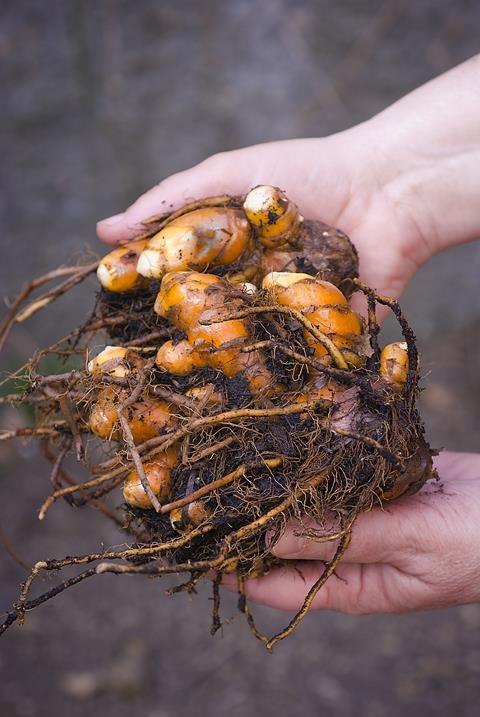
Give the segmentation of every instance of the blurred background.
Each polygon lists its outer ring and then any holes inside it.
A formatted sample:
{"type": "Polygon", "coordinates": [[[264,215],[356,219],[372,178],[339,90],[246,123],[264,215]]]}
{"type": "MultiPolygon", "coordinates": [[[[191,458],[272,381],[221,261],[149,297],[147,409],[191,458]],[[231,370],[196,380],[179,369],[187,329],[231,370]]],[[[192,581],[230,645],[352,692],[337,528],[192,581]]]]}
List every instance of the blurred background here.
{"type": "MultiPolygon", "coordinates": [[[[121,210],[162,177],[196,163],[211,153],[267,140],[327,134],[361,122],[422,83],[479,51],[480,5],[476,0],[361,1],[357,0],[202,0],[167,1],[77,0],[2,0],[0,34],[2,175],[0,293],[11,298],[23,282],[55,266],[101,248],[95,237],[95,221],[121,210]]],[[[351,617],[325,612],[310,615],[294,635],[270,656],[252,637],[239,616],[212,640],[209,634],[209,592],[167,599],[161,581],[107,576],[83,584],[28,615],[24,628],[13,627],[0,643],[0,711],[3,717],[26,717],[50,714],[165,717],[204,714],[327,715],[477,715],[480,678],[480,605],[416,615],[351,617]]],[[[478,450],[480,321],[478,290],[480,244],[473,243],[438,256],[418,274],[404,297],[403,306],[418,335],[423,359],[423,410],[432,444],[452,449],[478,450]]],[[[36,521],[36,510],[48,492],[48,467],[31,444],[0,445],[0,526],[28,565],[41,558],[58,557],[122,543],[125,538],[96,513],[56,504],[43,524],[36,521]]],[[[62,335],[85,317],[92,303],[93,280],[33,321],[16,327],[2,360],[1,371],[13,370],[38,347],[62,335]]],[[[0,554],[0,608],[7,609],[16,597],[25,572],[2,550],[0,554]]],[[[270,632],[285,622],[286,615],[257,608],[258,621],[270,632]]],[[[235,617],[235,600],[226,599],[223,618],[235,617]]],[[[8,408],[1,421],[12,425],[21,420],[8,408]]],[[[44,590],[59,578],[45,578],[44,590]]]]}

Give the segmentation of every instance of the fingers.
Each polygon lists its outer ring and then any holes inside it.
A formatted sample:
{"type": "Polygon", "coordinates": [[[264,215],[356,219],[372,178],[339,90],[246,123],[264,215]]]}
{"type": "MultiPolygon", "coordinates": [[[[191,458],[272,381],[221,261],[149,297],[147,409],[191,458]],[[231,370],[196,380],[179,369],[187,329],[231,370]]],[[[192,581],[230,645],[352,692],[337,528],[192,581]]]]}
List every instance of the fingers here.
{"type": "MultiPolygon", "coordinates": [[[[347,613],[360,614],[375,612],[400,612],[446,606],[473,599],[458,582],[459,576],[449,566],[452,556],[441,541],[449,540],[447,526],[454,526],[466,497],[470,501],[468,487],[480,479],[480,455],[445,452],[434,460],[440,474],[440,485],[432,480],[418,494],[396,501],[385,511],[377,509],[359,516],[354,526],[352,541],[335,573],[320,590],[312,605],[314,609],[332,609],[347,613]],[[460,485],[459,502],[455,491],[460,485]]],[[[256,602],[281,609],[298,610],[310,589],[322,573],[324,563],[333,557],[335,544],[318,543],[295,533],[316,525],[291,521],[282,537],[272,549],[272,553],[282,558],[292,560],[292,564],[274,569],[265,576],[247,581],[245,585],[247,597],[256,602]]],[[[457,546],[458,530],[454,529],[454,566],[458,561],[458,555],[464,552],[463,541],[457,546]]],[[[228,574],[222,581],[226,588],[233,591],[237,589],[236,577],[228,574]]],[[[475,583],[468,576],[468,585],[475,583]]],[[[475,490],[471,499],[475,503],[475,490]]]]}
{"type": "Polygon", "coordinates": [[[140,222],[153,215],[174,210],[187,203],[203,197],[226,193],[231,194],[244,194],[254,183],[260,183],[255,179],[259,164],[255,162],[256,146],[244,149],[218,154],[211,157],[190,169],[172,175],[148,191],[136,200],[125,212],[103,220],[97,224],[97,233],[100,239],[108,243],[114,243],[130,239],[141,231],[140,222]]]}
{"type": "Polygon", "coordinates": [[[442,451],[435,459],[434,462],[439,474],[440,481],[446,480],[469,479],[480,479],[480,454],[470,453],[442,451]]]}
{"type": "MultiPolygon", "coordinates": [[[[390,563],[401,568],[410,563],[415,552],[419,552],[419,546],[424,545],[426,539],[419,534],[420,528],[426,520],[431,520],[432,516],[428,509],[433,508],[442,499],[437,482],[429,481],[420,492],[415,495],[401,499],[385,506],[359,515],[354,525],[351,543],[343,559],[345,563],[390,563]]],[[[320,542],[302,535],[305,531],[319,529],[314,521],[290,521],[284,533],[271,550],[274,555],[283,559],[302,560],[331,560],[338,542],[320,542]]],[[[452,487],[460,479],[480,479],[480,455],[471,453],[458,453],[442,452],[435,460],[435,466],[439,473],[441,483],[452,482],[452,487]]]]}
{"type": "MultiPolygon", "coordinates": [[[[352,614],[365,614],[375,612],[385,612],[402,611],[406,606],[415,605],[424,598],[422,585],[408,578],[392,566],[384,565],[345,564],[341,563],[335,574],[324,584],[312,603],[312,609],[329,609],[352,614]]],[[[321,574],[323,567],[317,563],[302,562],[295,566],[276,568],[263,577],[247,580],[245,584],[246,597],[257,603],[280,609],[295,611],[299,610],[308,592],[321,574]]],[[[236,577],[228,574],[221,582],[229,591],[237,591],[236,577]]]]}
{"type": "MultiPolygon", "coordinates": [[[[345,554],[342,562],[351,563],[361,562],[370,564],[375,563],[391,562],[397,555],[401,537],[396,530],[397,522],[391,512],[377,509],[359,516],[355,522],[350,545],[345,554]]],[[[308,537],[302,536],[302,532],[318,529],[318,525],[311,521],[290,521],[284,533],[276,544],[271,548],[271,552],[278,557],[285,559],[306,560],[320,560],[327,561],[333,558],[338,541],[320,542],[308,537]]]]}

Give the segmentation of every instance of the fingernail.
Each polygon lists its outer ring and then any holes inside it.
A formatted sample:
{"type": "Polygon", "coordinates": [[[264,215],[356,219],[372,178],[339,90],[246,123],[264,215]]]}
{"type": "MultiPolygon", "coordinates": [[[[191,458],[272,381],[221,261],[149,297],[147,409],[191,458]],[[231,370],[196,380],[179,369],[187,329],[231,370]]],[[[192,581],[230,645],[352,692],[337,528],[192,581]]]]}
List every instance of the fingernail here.
{"type": "Polygon", "coordinates": [[[124,218],[124,213],[122,212],[107,218],[99,221],[98,224],[104,226],[108,227],[112,227],[116,225],[121,222],[124,218]]]}

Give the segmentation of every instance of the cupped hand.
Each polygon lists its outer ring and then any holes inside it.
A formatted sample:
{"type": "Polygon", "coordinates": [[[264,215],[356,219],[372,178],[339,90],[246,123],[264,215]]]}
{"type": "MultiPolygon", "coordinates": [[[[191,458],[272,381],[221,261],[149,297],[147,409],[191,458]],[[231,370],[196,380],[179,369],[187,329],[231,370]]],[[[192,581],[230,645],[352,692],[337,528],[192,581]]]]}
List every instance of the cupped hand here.
{"type": "MultiPolygon", "coordinates": [[[[445,453],[438,457],[436,464],[441,480],[428,483],[419,493],[361,515],[354,524],[351,543],[335,573],[317,594],[311,609],[330,609],[353,614],[381,612],[408,612],[478,602],[480,598],[480,454],[445,453]]],[[[246,595],[255,602],[286,610],[299,610],[308,591],[323,572],[325,562],[332,558],[336,544],[319,543],[299,535],[299,523],[291,522],[272,550],[275,555],[289,561],[285,566],[274,569],[264,577],[248,580],[246,584],[246,595]]],[[[236,590],[235,576],[225,576],[224,583],[227,588],[236,590]]]]}
{"type": "Polygon", "coordinates": [[[359,251],[361,278],[379,292],[398,297],[414,271],[435,253],[450,246],[479,238],[480,216],[478,197],[480,146],[479,122],[480,104],[477,88],[480,76],[480,54],[412,92],[367,122],[327,138],[291,140],[260,145],[215,155],[193,168],[171,176],[142,196],[124,212],[98,224],[98,236],[109,244],[127,240],[141,230],[139,223],[148,216],[177,208],[187,201],[221,193],[242,194],[253,186],[263,183],[280,186],[299,206],[304,215],[338,227],[350,235],[359,251]]]}
{"type": "Polygon", "coordinates": [[[296,202],[306,218],[318,219],[342,229],[352,238],[359,252],[361,278],[380,293],[398,297],[413,273],[431,254],[409,202],[398,196],[394,190],[396,173],[384,152],[376,151],[378,137],[375,126],[365,123],[347,131],[326,138],[290,140],[265,144],[215,155],[194,167],[169,177],[143,195],[123,213],[98,223],[98,236],[107,243],[125,241],[142,231],[140,222],[152,215],[177,208],[189,201],[222,193],[243,194],[256,185],[263,183],[279,186],[296,202]]]}

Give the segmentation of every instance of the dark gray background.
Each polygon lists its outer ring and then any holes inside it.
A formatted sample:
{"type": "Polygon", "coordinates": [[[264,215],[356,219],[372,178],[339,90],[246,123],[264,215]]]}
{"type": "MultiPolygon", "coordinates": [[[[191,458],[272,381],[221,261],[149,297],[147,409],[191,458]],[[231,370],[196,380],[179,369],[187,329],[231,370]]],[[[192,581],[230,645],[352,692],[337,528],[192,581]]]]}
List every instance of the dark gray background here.
{"type": "MultiPolygon", "coordinates": [[[[160,1],[3,0],[0,7],[1,140],[1,294],[12,296],[23,281],[84,253],[87,245],[100,252],[94,233],[95,220],[120,210],[163,176],[188,166],[217,151],[271,139],[328,134],[367,118],[415,87],[479,51],[480,5],[476,1],[421,0],[417,2],[244,0],[160,1]]],[[[60,714],[145,715],[152,717],[206,714],[327,715],[477,715],[480,688],[480,606],[407,616],[348,617],[329,613],[311,615],[294,636],[269,657],[238,618],[213,640],[209,636],[209,596],[204,589],[196,599],[164,597],[162,583],[106,576],[76,588],[28,616],[25,627],[12,629],[0,642],[0,710],[4,717],[60,714]]],[[[423,407],[430,438],[435,445],[468,450],[478,449],[480,318],[478,295],[480,247],[478,243],[448,251],[419,272],[406,294],[403,305],[420,339],[425,377],[423,407]]],[[[27,562],[121,543],[123,537],[94,513],[56,505],[43,525],[35,521],[36,509],[48,492],[46,467],[32,445],[0,446],[0,524],[27,562]]],[[[92,282],[33,322],[16,328],[1,369],[12,369],[37,347],[83,318],[91,303],[92,282]]],[[[0,607],[9,607],[25,574],[3,551],[0,555],[0,607]]],[[[258,608],[258,616],[271,630],[287,617],[258,608]]],[[[236,614],[232,599],[224,609],[226,617],[236,614]]],[[[5,422],[19,421],[11,411],[3,411],[5,422]]]]}

